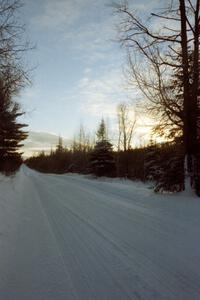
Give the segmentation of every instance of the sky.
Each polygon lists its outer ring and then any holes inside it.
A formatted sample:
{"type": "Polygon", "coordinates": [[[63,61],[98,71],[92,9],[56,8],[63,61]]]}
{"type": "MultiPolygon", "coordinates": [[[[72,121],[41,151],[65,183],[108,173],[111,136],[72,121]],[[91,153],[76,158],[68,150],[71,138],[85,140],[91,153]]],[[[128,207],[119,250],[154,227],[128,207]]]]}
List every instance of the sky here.
{"type": "MultiPolygon", "coordinates": [[[[117,34],[115,25],[117,20],[109,0],[38,0],[25,0],[22,12],[22,20],[26,25],[26,34],[35,48],[26,54],[26,61],[32,70],[30,74],[32,84],[26,87],[20,94],[20,100],[23,109],[26,113],[23,119],[29,126],[29,131],[46,132],[72,139],[82,123],[88,131],[94,132],[102,117],[106,119],[109,124],[111,133],[116,126],[116,107],[119,102],[126,101],[134,104],[138,94],[137,90],[127,88],[127,84],[123,74],[126,58],[125,52],[116,40],[117,34]]],[[[144,13],[159,2],[159,0],[137,0],[129,2],[137,9],[144,13]]],[[[145,132],[145,122],[139,126],[141,132],[145,132]]]]}

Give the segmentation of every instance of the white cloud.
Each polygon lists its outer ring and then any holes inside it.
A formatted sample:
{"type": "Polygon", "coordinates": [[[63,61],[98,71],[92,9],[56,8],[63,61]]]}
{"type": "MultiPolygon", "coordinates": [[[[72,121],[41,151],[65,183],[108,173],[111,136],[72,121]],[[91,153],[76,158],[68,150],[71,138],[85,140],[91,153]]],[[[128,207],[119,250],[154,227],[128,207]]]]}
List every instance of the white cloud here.
{"type": "Polygon", "coordinates": [[[116,115],[116,106],[119,102],[124,100],[127,96],[123,88],[123,83],[122,85],[123,80],[122,75],[120,69],[114,69],[114,68],[110,70],[108,69],[104,73],[95,77],[94,74],[91,74],[83,77],[80,81],[78,85],[78,92],[79,96],[82,101],[81,108],[84,114],[89,114],[95,116],[99,116],[100,112],[103,115],[112,117],[112,116],[116,115]]]}
{"type": "MultiPolygon", "coordinates": [[[[28,137],[24,142],[24,147],[23,145],[22,151],[24,152],[24,156],[26,157],[39,154],[42,151],[46,151],[44,152],[48,153],[52,150],[50,149],[55,149],[58,142],[59,137],[57,135],[45,132],[40,132],[30,131],[28,137]]],[[[68,139],[64,138],[63,139],[63,146],[67,146],[68,147],[71,145],[72,141],[68,139]]]]}
{"type": "MultiPolygon", "coordinates": [[[[86,120],[91,117],[95,117],[98,123],[102,116],[106,119],[109,119],[110,129],[110,136],[112,136],[112,141],[115,143],[117,139],[117,116],[116,109],[117,105],[121,102],[126,102],[131,104],[134,106],[136,103],[138,95],[138,91],[133,88],[124,89],[125,80],[120,69],[108,66],[101,75],[95,76],[90,69],[90,73],[84,72],[84,77],[80,81],[77,88],[77,94],[74,96],[81,99],[81,106],[82,114],[86,116],[86,120]]],[[[155,123],[151,118],[145,115],[137,112],[136,117],[137,121],[133,139],[133,145],[138,145],[136,146],[147,144],[150,138],[152,127],[155,123]]]]}
{"type": "Polygon", "coordinates": [[[113,41],[116,35],[113,23],[113,19],[109,15],[109,17],[99,20],[95,21],[90,19],[86,22],[82,23],[75,27],[70,29],[70,30],[63,33],[63,41],[66,45],[68,52],[70,48],[74,56],[81,58],[91,64],[96,62],[108,60],[110,58],[111,60],[113,56],[112,53],[114,45],[113,41]]]}
{"type": "MultiPolygon", "coordinates": [[[[69,70],[70,75],[76,73],[77,84],[75,82],[72,87],[70,85],[65,93],[62,89],[57,90],[57,97],[55,101],[59,106],[66,101],[66,108],[70,110],[69,119],[71,118],[71,110],[80,111],[80,115],[89,120],[91,117],[99,120],[102,116],[111,118],[114,122],[116,115],[116,107],[119,102],[128,100],[131,95],[133,99],[137,91],[133,90],[125,91],[124,86],[125,85],[120,66],[122,63],[121,49],[119,52],[113,41],[116,35],[114,24],[117,20],[111,14],[113,8],[105,6],[105,0],[45,0],[41,2],[41,9],[37,15],[31,21],[38,35],[41,40],[41,44],[46,47],[44,56],[48,57],[50,47],[51,51],[51,59],[48,64],[57,59],[56,56],[63,52],[56,52],[61,48],[66,56],[62,59],[70,62],[70,68],[73,62],[73,68],[69,70]],[[79,76],[83,77],[79,80],[77,79],[79,76]],[[79,64],[77,65],[76,58],[79,64]]],[[[39,107],[44,111],[49,110],[51,95],[48,94],[49,100],[48,107],[41,94],[36,91],[28,96],[27,99],[36,99],[30,102],[32,106],[39,107]],[[38,100],[42,104],[37,104],[38,100]]],[[[141,10],[146,7],[155,2],[154,0],[144,4],[139,1],[134,2],[134,7],[141,10]]],[[[50,74],[45,73],[41,75],[46,78],[50,78],[50,74]]],[[[56,90],[56,87],[49,87],[53,94],[56,90]]],[[[66,80],[63,75],[60,81],[66,80]]]]}

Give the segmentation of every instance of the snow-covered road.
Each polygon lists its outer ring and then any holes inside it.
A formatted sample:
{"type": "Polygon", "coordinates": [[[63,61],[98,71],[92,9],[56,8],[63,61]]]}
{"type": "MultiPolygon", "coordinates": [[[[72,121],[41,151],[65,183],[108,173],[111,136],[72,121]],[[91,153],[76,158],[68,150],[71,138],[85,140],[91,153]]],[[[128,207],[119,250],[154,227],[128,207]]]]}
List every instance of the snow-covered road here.
{"type": "Polygon", "coordinates": [[[124,300],[129,299],[138,300],[200,300],[200,199],[192,196],[183,195],[155,195],[151,190],[139,183],[121,182],[107,182],[89,179],[80,176],[64,175],[50,175],[40,174],[23,166],[18,174],[12,179],[0,177],[0,300],[69,300],[73,299],[88,300],[124,300]]]}

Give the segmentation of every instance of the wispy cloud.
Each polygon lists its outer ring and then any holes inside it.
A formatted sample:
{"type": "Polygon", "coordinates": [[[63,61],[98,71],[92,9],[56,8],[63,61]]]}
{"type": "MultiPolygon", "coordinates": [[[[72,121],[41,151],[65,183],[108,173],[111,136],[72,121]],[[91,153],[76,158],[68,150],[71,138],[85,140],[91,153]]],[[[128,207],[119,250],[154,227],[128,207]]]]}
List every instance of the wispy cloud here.
{"type": "Polygon", "coordinates": [[[122,75],[119,68],[115,69],[113,69],[104,71],[101,75],[88,74],[81,79],[78,85],[78,92],[82,100],[81,108],[83,113],[97,116],[101,113],[103,115],[111,117],[116,114],[116,106],[119,102],[124,100],[127,96],[123,87],[123,80],[122,75]]]}
{"type": "Polygon", "coordinates": [[[36,16],[32,19],[32,23],[33,22],[42,29],[51,29],[57,27],[63,28],[63,26],[68,26],[74,24],[78,19],[82,11],[85,7],[87,7],[89,0],[61,0],[57,1],[53,0],[44,0],[42,8],[41,13],[36,16]]]}
{"type": "Polygon", "coordinates": [[[46,34],[50,40],[58,43],[52,47],[62,47],[69,53],[71,50],[71,55],[80,59],[86,59],[92,63],[106,59],[107,56],[113,45],[112,40],[115,35],[115,30],[113,24],[112,8],[107,5],[111,0],[104,1],[100,0],[95,1],[91,0],[61,0],[57,1],[53,0],[46,0],[42,2],[41,9],[30,21],[33,27],[37,30],[39,34],[46,34]]]}
{"type": "MultiPolygon", "coordinates": [[[[45,132],[38,132],[30,131],[29,134],[28,138],[26,139],[24,143],[24,147],[22,149],[23,152],[26,157],[39,154],[42,151],[44,151],[48,153],[52,150],[51,149],[55,150],[56,146],[57,146],[59,137],[57,135],[45,132]]],[[[63,138],[63,145],[68,147],[71,145],[72,141],[68,139],[63,138]]]]}
{"type": "MultiPolygon", "coordinates": [[[[115,22],[119,21],[112,13],[112,7],[108,6],[113,0],[35,0],[34,10],[34,14],[32,14],[29,21],[32,32],[32,36],[36,37],[38,41],[37,58],[39,66],[36,71],[36,87],[31,88],[31,92],[23,94],[23,100],[24,106],[34,111],[28,121],[32,130],[37,130],[48,131],[58,133],[66,131],[68,136],[73,135],[74,129],[81,120],[84,120],[85,125],[95,131],[96,124],[102,116],[112,119],[111,124],[116,119],[116,107],[119,102],[124,101],[130,101],[137,93],[136,89],[128,90],[123,89],[126,84],[122,73],[123,55],[123,51],[119,50],[118,44],[113,41],[116,37],[115,22]]],[[[135,9],[142,10],[156,2],[156,0],[146,3],[136,0],[133,4],[135,9]]]]}

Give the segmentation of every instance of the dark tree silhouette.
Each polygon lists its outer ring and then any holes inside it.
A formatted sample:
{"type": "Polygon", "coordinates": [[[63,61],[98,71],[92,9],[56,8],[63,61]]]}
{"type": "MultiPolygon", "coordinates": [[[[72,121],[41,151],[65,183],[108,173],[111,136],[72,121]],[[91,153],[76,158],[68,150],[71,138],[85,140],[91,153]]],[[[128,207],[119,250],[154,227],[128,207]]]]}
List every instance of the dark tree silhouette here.
{"type": "Polygon", "coordinates": [[[199,28],[200,24],[199,9],[200,0],[177,0],[175,1],[169,1],[168,7],[159,13],[152,13],[150,17],[166,21],[166,25],[159,29],[155,28],[152,22],[146,22],[128,7],[127,0],[121,5],[116,5],[116,12],[123,18],[119,25],[121,43],[126,47],[130,66],[130,72],[131,80],[136,82],[145,96],[154,105],[150,107],[156,115],[166,117],[166,127],[170,124],[177,121],[176,116],[174,119],[174,114],[177,114],[176,105],[176,101],[171,101],[166,89],[169,85],[168,80],[179,68],[182,77],[178,79],[181,80],[182,92],[182,123],[181,134],[183,143],[185,164],[185,174],[193,178],[195,169],[194,165],[198,157],[199,150],[198,139],[198,100],[199,78],[199,41],[200,33],[199,28]],[[192,53],[192,60],[190,60],[190,53],[192,53]],[[189,81],[192,77],[192,82],[189,81]]]}
{"type": "Polygon", "coordinates": [[[97,131],[97,141],[92,152],[91,153],[90,162],[91,168],[91,172],[98,176],[113,176],[115,171],[115,161],[114,161],[112,145],[108,140],[107,137],[106,128],[104,120],[102,118],[102,120],[97,131]]]}
{"type": "Polygon", "coordinates": [[[22,129],[27,125],[18,123],[17,118],[24,114],[21,110],[18,103],[12,101],[9,94],[6,89],[4,83],[2,79],[0,79],[0,171],[10,171],[15,169],[20,164],[21,160],[20,158],[21,154],[18,150],[20,149],[23,144],[21,142],[27,137],[27,133],[22,129]]]}
{"type": "Polygon", "coordinates": [[[16,97],[19,93],[20,89],[28,82],[27,72],[24,67],[23,60],[23,53],[29,49],[29,46],[24,37],[24,25],[20,24],[18,13],[21,6],[21,0],[0,0],[0,169],[3,170],[15,169],[11,166],[17,165],[14,161],[20,163],[21,159],[21,154],[19,150],[22,145],[21,142],[27,137],[27,133],[23,131],[25,124],[21,124],[18,119],[23,114],[17,101],[16,102],[16,97]]]}

